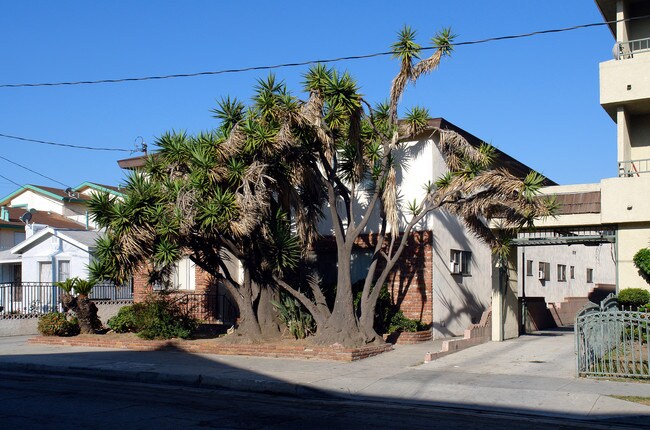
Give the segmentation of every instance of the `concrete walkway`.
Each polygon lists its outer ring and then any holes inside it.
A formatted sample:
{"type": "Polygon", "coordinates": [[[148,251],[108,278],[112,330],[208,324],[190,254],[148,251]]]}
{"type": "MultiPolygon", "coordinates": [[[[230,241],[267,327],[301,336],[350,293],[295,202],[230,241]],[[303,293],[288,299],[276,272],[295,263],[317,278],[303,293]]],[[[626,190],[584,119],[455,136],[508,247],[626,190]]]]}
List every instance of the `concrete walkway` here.
{"type": "Polygon", "coordinates": [[[445,407],[584,420],[596,420],[608,425],[629,424],[639,428],[650,428],[650,407],[609,397],[613,395],[650,396],[650,382],[627,382],[574,378],[573,332],[549,331],[504,342],[491,342],[449,355],[429,363],[423,363],[425,353],[439,351],[441,342],[437,341],[415,345],[398,345],[394,351],[353,363],[330,362],[326,361],[190,354],[171,351],[138,352],[125,350],[37,345],[26,344],[27,337],[0,337],[0,371],[22,371],[72,374],[121,380],[181,384],[293,395],[327,397],[335,396],[353,400],[410,403],[445,407]]]}

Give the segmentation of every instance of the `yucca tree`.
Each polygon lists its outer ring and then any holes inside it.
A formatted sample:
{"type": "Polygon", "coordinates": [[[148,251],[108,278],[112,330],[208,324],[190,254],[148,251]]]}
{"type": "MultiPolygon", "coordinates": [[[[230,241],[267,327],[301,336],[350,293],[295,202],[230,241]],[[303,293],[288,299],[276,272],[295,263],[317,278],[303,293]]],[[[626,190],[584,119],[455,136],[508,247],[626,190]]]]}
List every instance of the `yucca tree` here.
{"type": "Polygon", "coordinates": [[[262,336],[267,320],[263,311],[271,287],[280,287],[299,301],[313,316],[317,326],[316,341],[325,344],[338,343],[353,346],[382,341],[372,326],[379,292],[403,252],[412,228],[432,211],[443,209],[462,218],[468,227],[496,249],[507,249],[488,227],[488,220],[499,219],[504,230],[515,230],[537,217],[551,214],[552,204],[535,197],[544,179],[533,173],[522,181],[503,170],[493,168],[494,150],[486,145],[477,149],[455,132],[430,128],[427,109],[415,107],[407,111],[403,121],[397,122],[398,105],[406,86],[436,69],[443,58],[452,52],[453,35],[448,28],[434,36],[431,56],[424,59],[414,31],[405,26],[393,47],[394,55],[400,62],[400,69],[391,86],[388,102],[373,106],[365,100],[351,75],[322,65],[313,66],[305,75],[303,90],[309,95],[305,101],[297,98],[273,75],[258,82],[250,106],[226,96],[213,111],[220,124],[216,131],[190,136],[184,133],[167,133],[157,140],[160,152],[150,157],[144,170],[129,177],[124,200],[120,202],[101,195],[91,200],[91,212],[108,233],[97,243],[99,262],[92,270],[97,276],[123,280],[139,265],[150,264],[154,275],[164,275],[180,256],[188,253],[197,264],[229,288],[238,303],[242,317],[241,332],[252,337],[262,336]],[[425,198],[402,206],[397,195],[398,152],[403,141],[412,140],[425,131],[438,134],[439,148],[450,171],[436,181],[425,185],[425,198]],[[337,284],[335,300],[329,304],[321,285],[313,280],[303,284],[291,273],[309,252],[322,216],[332,221],[337,260],[337,284]],[[351,279],[351,255],[360,234],[371,233],[376,238],[373,258],[363,288],[359,313],[354,307],[351,279]],[[224,250],[243,263],[244,281],[237,283],[229,272],[224,250]],[[378,230],[368,223],[374,215],[381,220],[378,230]],[[400,225],[399,215],[408,219],[400,225]]]}
{"type": "Polygon", "coordinates": [[[179,257],[187,254],[200,267],[228,288],[240,311],[239,332],[253,339],[281,335],[271,301],[275,293],[269,287],[275,276],[282,277],[285,271],[296,266],[300,258],[301,243],[308,243],[315,235],[314,223],[319,214],[318,187],[304,186],[312,170],[295,168],[296,163],[309,163],[312,155],[282,136],[290,136],[287,126],[298,110],[297,100],[288,94],[285,85],[270,75],[266,80],[259,80],[252,106],[246,108],[242,102],[228,98],[221,99],[213,112],[221,124],[216,130],[192,136],[182,132],[165,133],[157,141],[160,151],[148,159],[144,169],[133,173],[127,180],[124,200],[118,200],[105,195],[97,195],[90,202],[91,213],[98,224],[106,229],[106,234],[97,243],[97,262],[90,267],[95,278],[123,282],[139,267],[149,267],[151,281],[164,280],[179,257]],[[229,259],[238,259],[243,269],[243,281],[229,271],[229,259]],[[299,236],[292,234],[287,213],[300,213],[297,223],[299,236]]]}
{"type": "Polygon", "coordinates": [[[430,128],[428,110],[418,107],[408,110],[403,121],[396,120],[399,102],[406,87],[437,68],[443,58],[451,54],[453,38],[450,28],[439,32],[433,39],[433,52],[430,57],[420,60],[422,49],[415,41],[416,32],[405,26],[393,47],[394,55],[400,62],[400,69],[391,86],[389,101],[373,107],[362,96],[355,81],[347,74],[319,65],[312,67],[305,77],[304,89],[309,95],[292,124],[293,138],[317,158],[316,164],[296,166],[311,169],[314,183],[326,191],[327,204],[323,208],[332,223],[337,255],[337,275],[336,296],[330,308],[318,287],[302,292],[280,279],[275,281],[297,298],[314,316],[318,324],[316,339],[323,344],[339,343],[355,346],[371,342],[383,342],[373,328],[376,303],[383,285],[403,252],[410,233],[422,219],[435,210],[445,210],[462,218],[468,228],[497,250],[503,252],[508,249],[486,224],[490,220],[499,219],[503,231],[515,230],[531,222],[535,217],[551,215],[553,203],[535,197],[545,178],[532,172],[522,181],[502,169],[493,169],[495,151],[488,144],[476,149],[455,132],[430,128]],[[438,134],[439,149],[450,171],[433,183],[424,184],[426,192],[423,201],[401,205],[398,200],[396,178],[399,167],[396,154],[403,141],[412,140],[425,131],[438,134]],[[364,284],[359,312],[354,307],[351,280],[351,256],[361,233],[370,233],[376,238],[373,258],[364,284]],[[382,220],[378,230],[368,224],[374,214],[382,220]],[[400,227],[399,214],[407,218],[400,227]]]}

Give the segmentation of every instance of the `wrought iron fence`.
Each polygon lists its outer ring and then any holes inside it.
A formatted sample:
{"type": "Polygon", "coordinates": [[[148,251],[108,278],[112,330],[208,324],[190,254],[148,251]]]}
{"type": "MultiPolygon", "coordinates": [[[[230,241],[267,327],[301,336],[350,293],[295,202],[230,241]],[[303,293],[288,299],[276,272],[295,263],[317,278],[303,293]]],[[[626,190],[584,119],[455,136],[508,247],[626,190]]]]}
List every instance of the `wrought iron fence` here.
{"type": "Polygon", "coordinates": [[[648,342],[650,338],[650,313],[644,312],[619,310],[615,296],[611,295],[599,305],[592,305],[585,308],[577,315],[575,325],[577,372],[578,376],[627,377],[650,378],[650,350],[648,342]]]}
{"type": "MultiPolygon", "coordinates": [[[[14,314],[25,315],[38,315],[61,310],[59,299],[61,291],[57,286],[52,283],[4,283],[0,285],[0,315],[14,314]]],[[[99,301],[104,300],[129,300],[133,298],[133,292],[131,284],[120,286],[106,283],[96,285],[89,296],[91,299],[99,301]]]]}
{"type": "Polygon", "coordinates": [[[193,317],[206,322],[234,323],[238,315],[238,310],[227,295],[207,292],[209,293],[193,293],[183,294],[176,298],[175,301],[183,311],[193,317]]]}

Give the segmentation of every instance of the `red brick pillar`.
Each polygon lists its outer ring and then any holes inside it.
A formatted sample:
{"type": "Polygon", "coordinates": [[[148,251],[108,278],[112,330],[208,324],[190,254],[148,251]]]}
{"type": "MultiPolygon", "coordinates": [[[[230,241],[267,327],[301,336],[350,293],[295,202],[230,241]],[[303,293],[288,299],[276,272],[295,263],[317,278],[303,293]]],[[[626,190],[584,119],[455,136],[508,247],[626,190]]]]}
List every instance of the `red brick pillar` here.
{"type": "Polygon", "coordinates": [[[133,297],[135,303],[142,302],[149,296],[150,296],[153,290],[152,286],[148,282],[149,275],[148,274],[148,267],[145,265],[140,265],[133,275],[133,297]]]}
{"type": "Polygon", "coordinates": [[[388,286],[394,303],[399,303],[400,309],[407,318],[419,320],[426,324],[432,323],[432,257],[433,253],[431,235],[429,231],[411,233],[406,246],[393,272],[389,277],[388,286]]]}

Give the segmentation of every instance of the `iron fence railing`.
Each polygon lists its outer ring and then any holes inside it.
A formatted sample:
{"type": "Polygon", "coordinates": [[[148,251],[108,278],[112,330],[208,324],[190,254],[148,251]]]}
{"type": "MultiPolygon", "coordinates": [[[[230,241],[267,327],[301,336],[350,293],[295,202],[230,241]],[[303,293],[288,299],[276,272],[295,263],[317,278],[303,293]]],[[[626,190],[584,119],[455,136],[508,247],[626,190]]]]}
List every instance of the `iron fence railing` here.
{"type": "MultiPolygon", "coordinates": [[[[52,283],[24,283],[4,283],[0,284],[0,315],[7,314],[38,315],[59,310],[61,310],[59,299],[61,291],[57,286],[52,283]]],[[[128,284],[121,286],[116,286],[113,284],[104,283],[95,285],[89,297],[94,300],[131,300],[133,296],[132,284],[128,284]]]]}
{"type": "Polygon", "coordinates": [[[199,320],[207,322],[215,322],[233,324],[236,320],[238,316],[238,310],[227,295],[207,292],[205,293],[189,293],[180,295],[174,300],[183,312],[199,320]]]}
{"type": "Polygon", "coordinates": [[[650,338],[650,313],[644,312],[619,310],[614,296],[609,296],[600,306],[594,305],[585,308],[577,315],[575,325],[577,372],[578,376],[625,377],[650,378],[650,350],[648,342],[650,338]]]}
{"type": "Polygon", "coordinates": [[[626,42],[617,42],[614,50],[614,54],[617,60],[629,59],[634,57],[634,55],[639,53],[650,52],[650,38],[640,39],[630,40],[626,42]]]}
{"type": "Polygon", "coordinates": [[[623,161],[618,163],[619,167],[619,177],[635,177],[644,174],[650,173],[650,159],[639,159],[635,160],[629,160],[623,161]]]}

